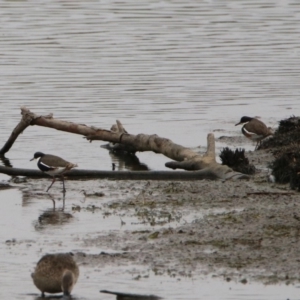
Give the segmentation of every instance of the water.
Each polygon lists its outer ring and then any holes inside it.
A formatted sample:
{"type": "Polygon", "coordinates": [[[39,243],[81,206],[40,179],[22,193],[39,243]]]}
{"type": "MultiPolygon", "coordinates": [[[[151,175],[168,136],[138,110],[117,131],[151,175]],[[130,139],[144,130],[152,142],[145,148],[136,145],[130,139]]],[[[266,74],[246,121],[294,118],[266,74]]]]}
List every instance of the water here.
{"type": "MultiPolygon", "coordinates": [[[[118,118],[130,133],[159,134],[187,147],[206,146],[206,134],[214,130],[223,129],[221,133],[240,134],[240,128],[233,126],[242,115],[259,116],[270,126],[276,126],[278,120],[298,113],[300,105],[298,100],[299,74],[299,31],[298,20],[300,7],[297,1],[228,1],[150,1],[145,2],[77,1],[5,1],[0,4],[1,61],[3,66],[0,71],[2,117],[0,138],[3,144],[20,118],[19,107],[25,105],[37,114],[55,113],[53,117],[108,129],[118,118]]],[[[36,150],[67,156],[84,168],[111,169],[111,163],[106,150],[99,149],[100,142],[89,143],[80,137],[43,128],[30,127],[19,138],[7,156],[15,167],[32,167],[28,160],[36,150]]],[[[140,153],[138,158],[152,169],[165,169],[164,163],[169,160],[150,153],[140,153]]]]}
{"type": "MultiPolygon", "coordinates": [[[[151,229],[149,225],[132,225],[132,216],[123,216],[122,220],[127,224],[121,225],[120,218],[114,215],[104,218],[98,213],[87,212],[83,210],[79,213],[72,212],[71,207],[77,205],[87,206],[87,203],[99,205],[99,199],[94,200],[89,197],[84,205],[78,201],[78,194],[76,203],[70,199],[76,198],[72,193],[68,192],[65,212],[60,210],[62,203],[57,201],[56,219],[45,218],[44,216],[52,211],[52,203],[47,197],[27,198],[17,189],[0,191],[1,203],[6,208],[0,210],[1,241],[0,246],[1,284],[0,297],[4,299],[9,295],[11,299],[37,299],[38,291],[33,285],[30,275],[33,271],[37,260],[45,253],[59,252],[80,251],[90,254],[98,254],[102,251],[114,253],[112,250],[83,243],[82,237],[88,240],[111,231],[119,231],[125,233],[133,227],[137,230],[151,229]]],[[[191,300],[202,299],[220,299],[237,300],[264,299],[268,300],[299,299],[299,286],[282,284],[274,285],[264,285],[253,282],[246,284],[234,282],[227,282],[221,277],[214,278],[214,274],[206,276],[177,277],[161,276],[155,275],[150,266],[138,266],[124,264],[121,260],[120,264],[108,265],[89,265],[81,264],[79,281],[75,286],[72,299],[83,300],[105,300],[116,299],[112,296],[98,293],[103,289],[133,293],[148,294],[152,293],[161,296],[165,299],[187,299],[191,300]],[[141,274],[140,280],[134,279],[141,274]]],[[[108,201],[107,197],[103,201],[108,201]]]]}
{"type": "MultiPolygon", "coordinates": [[[[299,114],[300,102],[298,98],[300,77],[299,51],[300,41],[300,2],[295,0],[268,1],[236,0],[222,1],[216,0],[198,1],[194,0],[176,1],[37,1],[0,1],[0,54],[1,64],[0,75],[1,105],[0,140],[1,148],[20,119],[20,106],[26,106],[37,114],[46,115],[52,112],[56,118],[108,129],[118,118],[130,133],[158,134],[184,146],[206,148],[206,134],[213,131],[217,137],[222,135],[241,136],[240,128],[234,126],[243,115],[258,116],[269,126],[275,127],[280,119],[299,114]]],[[[105,142],[95,141],[90,144],[80,136],[68,134],[50,129],[33,126],[26,129],[6,155],[14,167],[36,168],[35,163],[29,162],[36,150],[58,155],[78,164],[81,169],[111,170],[111,162],[116,162],[118,170],[128,168],[100,147],[105,142]]],[[[6,240],[8,236],[35,238],[31,233],[33,229],[33,216],[26,216],[26,208],[21,206],[18,194],[10,194],[9,202],[1,191],[1,201],[5,202],[5,214],[1,224],[10,230],[1,233],[1,241],[6,240]],[[10,224],[14,217],[22,219],[22,226],[10,224]]],[[[283,299],[287,293],[279,294],[276,287],[263,287],[257,296],[248,291],[226,294],[229,299],[276,299],[283,299]]],[[[153,153],[138,153],[140,162],[155,170],[163,170],[167,158],[153,153]]],[[[0,251],[3,261],[18,261],[18,255],[12,255],[3,244],[0,251]]],[[[14,277],[15,267],[5,264],[9,280],[14,277]]],[[[232,146],[253,149],[254,145],[245,140],[245,144],[232,146]]],[[[11,293],[12,285],[6,285],[4,297],[11,293]]],[[[97,299],[111,299],[111,296],[97,295],[97,299]]],[[[214,299],[215,294],[205,294],[205,299],[214,299]]],[[[291,288],[281,286],[280,291],[287,291],[291,288]]],[[[23,299],[18,289],[16,298],[23,299]]],[[[10,178],[0,174],[0,180],[10,178]]],[[[218,143],[218,150],[225,145],[218,143]]],[[[119,278],[123,284],[125,279],[119,278]]]]}

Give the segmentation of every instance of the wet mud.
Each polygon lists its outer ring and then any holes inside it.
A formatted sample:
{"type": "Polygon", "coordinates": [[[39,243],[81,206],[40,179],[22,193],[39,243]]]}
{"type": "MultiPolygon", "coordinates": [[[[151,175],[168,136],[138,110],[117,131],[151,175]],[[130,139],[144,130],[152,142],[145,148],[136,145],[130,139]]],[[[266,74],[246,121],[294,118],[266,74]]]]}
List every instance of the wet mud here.
{"type": "MultiPolygon", "coordinates": [[[[255,281],[270,284],[281,282],[292,283],[299,281],[298,254],[298,247],[300,240],[300,214],[299,193],[293,191],[286,185],[280,185],[270,182],[267,165],[272,158],[270,153],[262,151],[250,152],[245,153],[250,161],[258,168],[258,172],[248,181],[155,181],[100,181],[95,180],[83,181],[66,180],[67,192],[66,207],[63,211],[63,200],[60,191],[62,184],[58,182],[53,188],[52,198],[58,199],[55,209],[50,208],[41,214],[34,225],[37,231],[42,231],[46,226],[61,225],[75,221],[81,214],[90,215],[100,220],[113,218],[114,226],[102,228],[95,223],[94,229],[88,228],[78,233],[74,241],[77,246],[72,249],[77,262],[84,267],[103,268],[111,266],[131,269],[132,265],[146,267],[134,272],[134,279],[138,280],[144,277],[145,268],[157,275],[165,275],[176,278],[203,275],[219,277],[227,281],[235,280],[244,283],[255,281]],[[98,252],[90,253],[90,249],[105,249],[98,252]]],[[[28,179],[26,185],[22,184],[23,204],[34,199],[44,198],[46,194],[40,191],[45,190],[49,182],[45,179],[39,180],[28,179]]]]}

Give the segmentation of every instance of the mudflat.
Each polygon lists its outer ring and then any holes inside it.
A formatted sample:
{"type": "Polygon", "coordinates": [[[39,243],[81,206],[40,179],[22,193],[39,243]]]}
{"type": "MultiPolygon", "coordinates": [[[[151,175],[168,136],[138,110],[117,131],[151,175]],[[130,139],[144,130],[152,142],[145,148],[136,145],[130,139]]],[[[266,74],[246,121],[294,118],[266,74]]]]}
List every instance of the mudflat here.
{"type": "MultiPolygon", "coordinates": [[[[179,276],[210,275],[222,277],[226,280],[235,280],[244,282],[256,280],[265,283],[294,282],[299,280],[300,208],[300,194],[290,189],[288,185],[280,185],[269,181],[268,163],[273,159],[271,154],[263,150],[247,152],[247,156],[259,171],[248,181],[211,181],[207,180],[195,181],[117,181],[117,187],[122,199],[113,200],[102,205],[93,207],[93,213],[118,215],[122,225],[122,216],[135,218],[137,223],[150,225],[147,230],[134,230],[104,232],[93,238],[83,237],[85,246],[102,247],[114,250],[114,254],[102,252],[96,255],[82,252],[75,252],[76,261],[89,265],[105,266],[110,265],[141,265],[146,266],[157,274],[167,274],[175,277],[179,276]]],[[[78,206],[74,206],[72,210],[86,209],[84,204],[78,206]]],[[[69,181],[75,190],[75,182],[69,181]]]]}

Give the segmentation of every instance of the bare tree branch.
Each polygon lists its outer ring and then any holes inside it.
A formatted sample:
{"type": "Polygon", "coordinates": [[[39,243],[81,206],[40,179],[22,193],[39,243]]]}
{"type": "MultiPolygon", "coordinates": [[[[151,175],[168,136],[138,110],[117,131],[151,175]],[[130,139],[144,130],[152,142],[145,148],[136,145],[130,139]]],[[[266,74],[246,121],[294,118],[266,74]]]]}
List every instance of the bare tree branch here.
{"type": "MultiPolygon", "coordinates": [[[[52,128],[62,131],[83,135],[88,141],[98,140],[107,141],[111,143],[124,145],[133,151],[152,151],[156,153],[160,153],[173,160],[172,162],[167,162],[165,165],[170,168],[177,169],[177,168],[192,171],[198,171],[196,177],[213,178],[229,179],[250,178],[243,174],[235,172],[227,166],[218,164],[215,159],[215,141],[213,133],[209,133],[207,137],[207,150],[205,154],[201,155],[195,152],[190,149],[177,144],[166,138],[162,138],[155,134],[151,135],[140,134],[136,135],[129,134],[118,119],[111,130],[107,130],[88,126],[84,124],[78,124],[53,118],[52,114],[47,116],[38,116],[25,107],[21,107],[22,120],[13,131],[9,139],[1,150],[0,154],[4,154],[9,150],[20,133],[30,125],[34,125],[52,128]]],[[[81,174],[81,176],[86,176],[83,174],[91,174],[96,171],[89,172],[88,170],[72,170],[69,174],[81,174]],[[85,173],[80,173],[82,171],[85,173]]],[[[29,173],[30,169],[25,171],[29,173]]],[[[175,175],[179,177],[181,175],[175,175]]]]}

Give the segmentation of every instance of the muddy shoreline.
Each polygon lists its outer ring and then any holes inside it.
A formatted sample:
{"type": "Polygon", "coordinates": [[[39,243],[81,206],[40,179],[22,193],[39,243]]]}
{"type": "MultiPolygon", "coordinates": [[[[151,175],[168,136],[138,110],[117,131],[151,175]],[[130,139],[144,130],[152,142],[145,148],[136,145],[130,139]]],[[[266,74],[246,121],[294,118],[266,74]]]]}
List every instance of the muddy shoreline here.
{"type": "MultiPolygon", "coordinates": [[[[273,159],[271,154],[263,150],[247,152],[247,156],[259,171],[250,180],[228,181],[217,180],[181,181],[82,180],[66,180],[67,191],[64,211],[60,182],[55,183],[50,194],[45,192],[51,180],[50,178],[34,179],[29,178],[13,183],[22,191],[22,208],[28,207],[35,212],[39,206],[39,212],[32,224],[39,237],[29,243],[37,246],[38,256],[49,252],[72,251],[80,267],[82,285],[88,284],[90,274],[98,274],[104,270],[113,269],[124,275],[129,274],[133,280],[147,281],[150,274],[167,276],[179,281],[185,278],[192,280],[205,277],[241,283],[292,284],[299,282],[299,258],[298,245],[300,241],[300,194],[290,189],[289,185],[281,185],[270,182],[267,165],[273,159]],[[52,200],[56,202],[56,210],[52,209],[52,200]],[[93,220],[87,224],[84,220],[93,220]],[[32,206],[33,202],[40,205],[32,206]],[[70,228],[65,232],[65,226],[70,228]],[[42,206],[47,209],[40,210],[42,206]]],[[[5,241],[7,247],[18,247],[29,242],[16,239],[5,241]]],[[[108,288],[105,282],[100,288],[108,288]]]]}
{"type": "MultiPolygon", "coordinates": [[[[299,259],[298,245],[300,241],[300,226],[299,193],[293,191],[286,185],[280,185],[269,182],[267,164],[272,158],[270,153],[261,150],[247,153],[248,158],[259,170],[250,181],[212,181],[206,180],[185,182],[179,181],[109,181],[101,186],[107,193],[118,193],[118,199],[103,203],[99,200],[98,205],[91,206],[87,203],[80,203],[72,206],[72,212],[89,211],[102,217],[113,215],[119,216],[121,227],[124,217],[131,217],[136,220],[130,225],[148,225],[148,229],[104,232],[99,232],[91,237],[82,235],[81,245],[88,248],[112,249],[98,254],[91,254],[80,251],[73,251],[76,259],[81,265],[97,267],[118,266],[128,266],[129,271],[132,265],[141,265],[159,275],[168,275],[172,277],[192,277],[200,275],[207,275],[245,283],[255,281],[271,284],[280,282],[291,283],[299,281],[299,259]]],[[[79,192],[77,181],[69,181],[68,186],[75,192],[79,192]]],[[[136,272],[134,279],[139,279],[144,274],[136,272]]],[[[94,188],[88,186],[89,180],[84,183],[88,191],[94,188]]],[[[88,197],[94,197],[92,192],[88,197]]]]}

